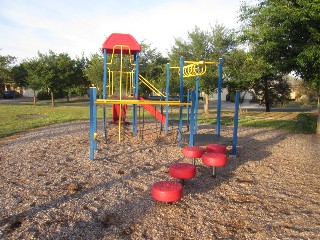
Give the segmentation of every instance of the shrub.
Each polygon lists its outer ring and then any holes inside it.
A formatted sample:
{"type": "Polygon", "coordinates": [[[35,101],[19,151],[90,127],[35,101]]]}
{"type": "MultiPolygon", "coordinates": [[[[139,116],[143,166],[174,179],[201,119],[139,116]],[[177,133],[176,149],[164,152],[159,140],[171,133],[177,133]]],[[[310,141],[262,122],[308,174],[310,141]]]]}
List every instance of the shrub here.
{"type": "Polygon", "coordinates": [[[46,91],[42,90],[38,92],[37,97],[38,100],[47,100],[51,99],[51,97],[48,91],[46,91]]]}
{"type": "Polygon", "coordinates": [[[294,132],[296,133],[311,134],[315,134],[316,132],[316,127],[317,123],[316,120],[316,116],[306,113],[299,113],[296,118],[296,121],[294,125],[294,132]]]}

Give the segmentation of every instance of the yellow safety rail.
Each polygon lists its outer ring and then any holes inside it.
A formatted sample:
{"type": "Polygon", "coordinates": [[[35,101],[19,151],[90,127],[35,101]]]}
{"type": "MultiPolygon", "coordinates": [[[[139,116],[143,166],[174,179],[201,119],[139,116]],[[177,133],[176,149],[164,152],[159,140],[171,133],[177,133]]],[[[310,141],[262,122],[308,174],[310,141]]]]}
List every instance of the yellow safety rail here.
{"type": "Polygon", "coordinates": [[[126,96],[127,95],[131,94],[133,86],[133,76],[134,72],[133,71],[127,72],[115,71],[108,68],[108,86],[107,84],[108,90],[108,97],[113,96],[114,94],[114,74],[117,73],[121,74],[125,74],[126,78],[125,87],[126,96]]]}
{"type": "Polygon", "coordinates": [[[129,93],[131,96],[133,85],[133,71],[129,72],[126,72],[126,94],[128,97],[129,93]]]}
{"type": "Polygon", "coordinates": [[[124,48],[129,50],[128,51],[129,53],[127,54],[131,57],[129,57],[130,63],[133,67],[135,65],[133,61],[132,60],[132,56],[130,47],[127,45],[114,45],[112,53],[110,62],[107,63],[107,65],[109,65],[113,63],[114,54],[115,50],[116,47],[120,47],[121,49],[121,53],[124,48]]]}
{"type": "Polygon", "coordinates": [[[164,98],[166,97],[161,91],[151,84],[148,80],[143,77],[144,76],[139,75],[139,80],[144,84],[152,91],[158,95],[160,95],[164,97],[164,98]]]}

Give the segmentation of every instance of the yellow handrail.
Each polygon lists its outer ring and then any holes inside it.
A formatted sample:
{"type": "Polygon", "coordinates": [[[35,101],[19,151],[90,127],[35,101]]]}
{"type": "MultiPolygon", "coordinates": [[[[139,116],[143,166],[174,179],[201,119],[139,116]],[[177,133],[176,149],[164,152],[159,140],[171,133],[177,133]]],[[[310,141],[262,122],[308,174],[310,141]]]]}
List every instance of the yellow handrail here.
{"type": "Polygon", "coordinates": [[[161,91],[151,84],[148,80],[143,77],[144,76],[139,75],[139,80],[144,84],[152,91],[156,93],[158,95],[160,95],[164,97],[164,98],[166,97],[161,91]]]}

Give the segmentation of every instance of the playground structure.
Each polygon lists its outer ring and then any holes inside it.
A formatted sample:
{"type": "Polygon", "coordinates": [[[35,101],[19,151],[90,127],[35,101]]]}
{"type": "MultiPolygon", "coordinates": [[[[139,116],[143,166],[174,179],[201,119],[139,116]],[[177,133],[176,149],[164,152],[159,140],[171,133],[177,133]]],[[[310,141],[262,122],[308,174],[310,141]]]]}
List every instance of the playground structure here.
{"type": "MultiPolygon", "coordinates": [[[[97,105],[102,105],[103,109],[102,136],[107,138],[107,121],[106,117],[107,105],[112,105],[113,123],[118,123],[118,140],[121,142],[122,125],[124,125],[126,114],[127,105],[132,103],[132,130],[135,137],[138,131],[137,122],[137,109],[138,105],[142,106],[158,119],[165,127],[165,134],[168,134],[169,120],[169,106],[179,106],[178,145],[182,146],[183,108],[187,106],[187,116],[190,132],[188,141],[190,146],[194,146],[194,135],[197,134],[199,80],[201,75],[205,74],[207,69],[207,65],[218,65],[219,80],[218,81],[218,98],[217,115],[216,134],[219,140],[220,135],[221,101],[222,79],[222,68],[223,62],[221,58],[216,62],[192,61],[185,61],[183,57],[180,58],[180,67],[171,67],[169,63],[167,64],[166,77],[166,89],[165,94],[152,85],[149,81],[139,74],[139,62],[141,47],[133,37],[129,34],[112,33],[102,45],[104,60],[102,95],[102,99],[97,99],[97,91],[95,87],[90,87],[90,160],[94,160],[94,152],[97,148],[97,105]],[[170,73],[170,69],[177,69],[179,74],[180,86],[179,101],[169,100],[170,73]],[[161,101],[153,100],[146,100],[139,96],[139,80],[154,92],[160,96],[161,101]],[[195,90],[188,90],[188,101],[184,102],[183,96],[184,78],[196,77],[195,90]],[[120,61],[118,64],[120,69],[116,71],[109,68],[114,62],[114,55],[120,55],[120,61]],[[132,69],[128,71],[124,69],[124,61],[127,54],[132,69]],[[160,105],[165,106],[165,115],[156,110],[152,105],[160,105]],[[115,75],[118,75],[119,86],[118,87],[118,96],[114,96],[115,92],[115,75]],[[111,55],[109,63],[107,56],[111,55]],[[125,84],[122,83],[125,78],[125,84]]],[[[239,97],[237,92],[236,108],[239,103],[238,99],[239,97]]],[[[236,150],[236,137],[234,137],[234,145],[236,150]]],[[[237,107],[235,113],[237,114],[237,107]]]]}

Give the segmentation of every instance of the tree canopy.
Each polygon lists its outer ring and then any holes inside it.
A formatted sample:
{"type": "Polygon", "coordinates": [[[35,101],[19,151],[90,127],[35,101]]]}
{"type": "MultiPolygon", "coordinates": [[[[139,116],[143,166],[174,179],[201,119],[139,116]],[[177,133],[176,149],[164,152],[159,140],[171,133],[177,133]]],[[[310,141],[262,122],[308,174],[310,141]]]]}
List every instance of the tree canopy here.
{"type": "MultiPolygon", "coordinates": [[[[175,39],[175,45],[173,46],[169,55],[170,59],[170,62],[175,63],[179,65],[180,56],[182,56],[187,60],[197,61],[218,62],[219,58],[225,58],[236,45],[236,41],[235,37],[234,32],[228,29],[222,25],[217,24],[211,28],[211,31],[204,31],[196,26],[193,31],[189,32],[187,40],[175,39]]],[[[208,95],[212,93],[217,90],[218,80],[218,68],[211,65],[208,68],[206,74],[200,77],[200,91],[204,91],[206,100],[204,106],[206,114],[208,114],[208,95]]],[[[195,78],[190,79],[186,80],[186,86],[189,88],[195,88],[195,78]]]]}
{"type": "Polygon", "coordinates": [[[317,133],[320,133],[320,37],[320,0],[260,0],[257,4],[253,5],[246,3],[242,4],[240,19],[243,24],[243,33],[242,38],[249,43],[254,54],[264,59],[266,63],[272,66],[276,72],[284,74],[293,72],[301,77],[307,83],[309,87],[318,94],[318,122],[317,133]]]}
{"type": "Polygon", "coordinates": [[[320,0],[285,0],[281,1],[273,0],[260,0],[258,4],[254,5],[243,4],[241,8],[241,14],[240,18],[243,23],[243,38],[249,41],[255,53],[262,57],[280,72],[285,73],[294,72],[301,76],[305,81],[309,82],[311,87],[319,92],[320,66],[320,34],[319,30],[320,22],[320,0]]]}
{"type": "Polygon", "coordinates": [[[9,55],[0,55],[0,81],[5,81],[3,80],[10,81],[11,81],[11,68],[15,61],[16,61],[16,57],[9,55]]]}

